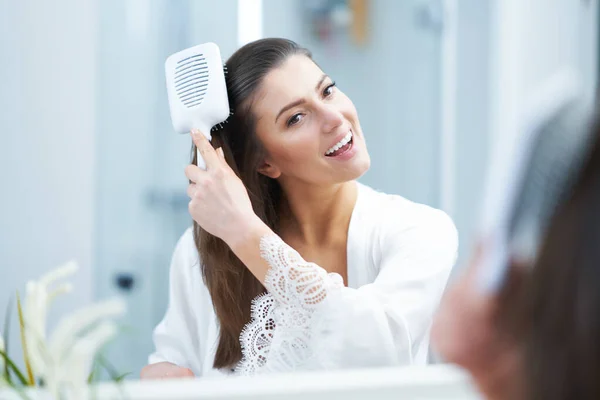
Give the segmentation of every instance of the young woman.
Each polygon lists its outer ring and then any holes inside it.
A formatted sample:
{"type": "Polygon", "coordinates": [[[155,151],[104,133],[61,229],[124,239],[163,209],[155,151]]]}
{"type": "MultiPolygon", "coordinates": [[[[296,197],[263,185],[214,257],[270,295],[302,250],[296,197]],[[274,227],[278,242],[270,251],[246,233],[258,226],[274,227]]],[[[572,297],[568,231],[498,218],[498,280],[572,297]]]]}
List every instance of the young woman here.
{"type": "Polygon", "coordinates": [[[144,379],[237,372],[243,374],[299,370],[393,365],[426,364],[432,315],[439,302],[457,253],[457,234],[453,222],[441,211],[376,191],[355,181],[370,168],[370,159],[354,104],[313,61],[309,52],[288,39],[262,39],[240,48],[228,61],[227,88],[233,113],[225,127],[214,134],[212,146],[200,132],[191,136],[207,164],[206,172],[191,164],[186,170],[191,200],[189,210],[195,222],[193,231],[188,229],[177,246],[171,267],[170,305],[165,316],[154,332],[156,351],[141,374],[144,379]]]}

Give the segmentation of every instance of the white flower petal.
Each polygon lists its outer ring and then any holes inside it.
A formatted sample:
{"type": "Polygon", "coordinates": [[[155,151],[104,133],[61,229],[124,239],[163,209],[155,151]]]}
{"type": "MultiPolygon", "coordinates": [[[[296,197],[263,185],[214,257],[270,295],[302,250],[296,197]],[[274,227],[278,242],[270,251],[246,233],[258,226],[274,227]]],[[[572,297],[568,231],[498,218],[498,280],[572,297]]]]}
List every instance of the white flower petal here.
{"type": "Polygon", "coordinates": [[[73,285],[69,283],[64,283],[54,290],[48,295],[48,305],[57,297],[60,295],[65,294],[72,292],[73,288],[73,285]]]}
{"type": "Polygon", "coordinates": [[[54,282],[65,277],[69,276],[73,274],[78,270],[78,264],[74,261],[69,261],[69,262],[49,272],[41,277],[38,281],[39,284],[46,287],[50,285],[54,282]]]}
{"type": "Polygon", "coordinates": [[[103,322],[85,335],[76,342],[70,350],[68,356],[64,358],[62,363],[61,368],[64,373],[64,378],[74,384],[81,383],[85,383],[91,371],[94,358],[98,350],[112,338],[117,334],[117,326],[111,322],[103,322]]]}
{"type": "Polygon", "coordinates": [[[119,299],[106,301],[85,307],[63,317],[48,341],[46,335],[46,320],[49,307],[53,299],[62,294],[70,292],[74,287],[69,283],[62,283],[52,290],[49,286],[61,279],[77,271],[77,263],[71,262],[46,274],[37,281],[27,282],[23,313],[28,354],[35,377],[43,379],[50,394],[57,398],[66,395],[71,399],[87,399],[89,393],[87,381],[96,353],[105,343],[117,333],[117,326],[111,322],[100,322],[106,318],[121,315],[125,313],[125,302],[119,299]]]}
{"type": "Polygon", "coordinates": [[[95,304],[78,310],[67,316],[63,317],[54,331],[49,342],[50,353],[56,358],[60,359],[65,352],[73,343],[82,330],[104,318],[122,315],[126,311],[125,302],[119,299],[114,299],[95,304]]]}

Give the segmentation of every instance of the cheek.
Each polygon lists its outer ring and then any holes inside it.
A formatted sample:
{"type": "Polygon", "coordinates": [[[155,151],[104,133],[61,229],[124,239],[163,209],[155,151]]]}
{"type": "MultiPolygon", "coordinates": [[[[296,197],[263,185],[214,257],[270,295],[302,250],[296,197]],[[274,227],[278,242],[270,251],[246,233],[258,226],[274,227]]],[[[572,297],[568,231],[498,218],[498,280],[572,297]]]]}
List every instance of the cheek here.
{"type": "Polygon", "coordinates": [[[303,160],[318,154],[318,141],[306,132],[301,132],[298,129],[297,131],[290,133],[288,137],[271,144],[268,149],[274,163],[282,168],[288,165],[296,165],[303,160]]]}
{"type": "Polygon", "coordinates": [[[353,119],[357,119],[357,111],[354,104],[348,96],[347,96],[342,92],[341,92],[338,97],[339,101],[340,111],[345,115],[348,117],[352,117],[353,119]]]}

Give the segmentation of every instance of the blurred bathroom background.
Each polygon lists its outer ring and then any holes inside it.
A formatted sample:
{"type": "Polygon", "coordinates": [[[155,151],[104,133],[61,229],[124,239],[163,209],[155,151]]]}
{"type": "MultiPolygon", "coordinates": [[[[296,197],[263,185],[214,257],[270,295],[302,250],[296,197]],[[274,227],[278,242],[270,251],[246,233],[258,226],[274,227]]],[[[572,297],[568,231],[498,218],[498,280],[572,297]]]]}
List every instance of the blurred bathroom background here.
{"type": "MultiPolygon", "coordinates": [[[[5,309],[16,290],[23,292],[26,281],[71,259],[79,261],[74,293],[55,302],[50,322],[66,311],[99,299],[121,295],[129,304],[123,332],[108,350],[115,366],[136,376],[152,349],[151,332],[167,306],[169,261],[177,239],[192,222],[187,212],[186,179],[183,172],[190,158],[190,136],[175,134],[170,123],[164,76],[164,60],[172,53],[195,44],[212,41],[218,44],[225,59],[243,44],[261,37],[279,36],[292,39],[311,49],[317,62],[353,100],[357,108],[372,160],[372,169],[360,180],[375,188],[443,209],[453,217],[460,233],[460,255],[454,275],[460,271],[476,231],[485,176],[493,150],[507,145],[518,109],[526,95],[551,74],[567,66],[577,70],[591,97],[596,91],[598,71],[598,0],[65,0],[0,0],[0,327],[6,316],[5,309]]],[[[20,350],[14,312],[9,349],[17,358],[20,350]]]]}

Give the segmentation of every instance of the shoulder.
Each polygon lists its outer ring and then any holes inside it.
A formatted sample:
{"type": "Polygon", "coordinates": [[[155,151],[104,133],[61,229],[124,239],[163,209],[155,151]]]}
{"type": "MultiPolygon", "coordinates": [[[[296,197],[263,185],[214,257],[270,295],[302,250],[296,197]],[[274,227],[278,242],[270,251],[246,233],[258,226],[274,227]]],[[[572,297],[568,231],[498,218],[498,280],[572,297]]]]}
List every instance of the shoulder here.
{"type": "Polygon", "coordinates": [[[431,251],[439,251],[447,253],[449,257],[454,257],[458,247],[458,232],[452,219],[443,211],[424,204],[416,203],[398,195],[384,193],[361,184],[360,191],[365,201],[362,208],[367,218],[361,219],[369,221],[380,245],[386,247],[391,246],[405,248],[427,248],[431,251]]]}
{"type": "Polygon", "coordinates": [[[193,229],[190,227],[182,234],[177,243],[172,257],[170,269],[170,285],[171,299],[177,299],[178,304],[184,304],[188,307],[199,310],[200,316],[205,314],[205,310],[212,310],[212,304],[208,289],[205,284],[202,274],[201,264],[194,238],[193,229]]]}
{"type": "Polygon", "coordinates": [[[189,227],[181,236],[177,242],[172,258],[171,265],[172,273],[182,278],[188,277],[195,271],[199,271],[200,260],[194,238],[192,227],[189,227]]]}

